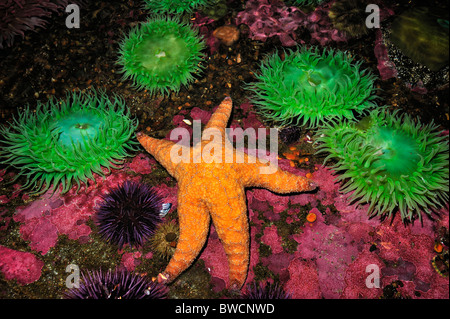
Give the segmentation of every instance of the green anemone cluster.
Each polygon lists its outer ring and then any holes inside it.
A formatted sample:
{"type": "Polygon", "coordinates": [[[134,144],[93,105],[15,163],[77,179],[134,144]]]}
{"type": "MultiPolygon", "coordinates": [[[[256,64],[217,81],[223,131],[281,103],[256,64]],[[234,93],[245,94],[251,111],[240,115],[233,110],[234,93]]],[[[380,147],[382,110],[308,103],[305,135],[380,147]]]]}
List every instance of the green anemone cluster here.
{"type": "Polygon", "coordinates": [[[21,189],[32,189],[31,193],[41,194],[54,185],[53,191],[57,191],[57,185],[62,185],[62,193],[68,192],[74,181],[80,188],[80,182],[86,183],[88,179],[93,179],[93,173],[104,175],[102,167],[109,169],[121,164],[123,159],[137,142],[130,139],[137,126],[137,122],[131,118],[123,100],[118,97],[110,99],[103,93],[93,91],[88,93],[75,92],[67,95],[65,100],[50,99],[46,104],[38,102],[35,113],[28,107],[7,126],[0,127],[0,143],[2,147],[0,151],[0,163],[16,168],[19,172],[15,180],[21,176],[25,176],[27,181],[21,189]]]}
{"type": "Polygon", "coordinates": [[[374,84],[375,76],[368,71],[360,70],[361,62],[353,63],[353,58],[346,52],[342,51],[324,50],[320,53],[318,48],[312,48],[300,47],[296,51],[290,50],[284,54],[284,60],[277,51],[268,56],[261,64],[259,73],[255,74],[257,81],[246,86],[254,94],[249,98],[258,108],[261,114],[269,120],[285,125],[301,123],[310,127],[316,127],[325,121],[335,117],[340,118],[355,119],[355,113],[360,114],[375,106],[374,84]]]}
{"type": "Polygon", "coordinates": [[[193,73],[201,69],[200,63],[203,58],[202,50],[205,46],[197,31],[193,30],[188,24],[182,23],[176,18],[164,17],[154,17],[132,29],[121,43],[118,63],[122,65],[123,79],[132,79],[137,88],[149,90],[152,94],[156,92],[166,93],[170,90],[179,91],[181,85],[186,85],[194,80],[193,73]]]}
{"type": "Polygon", "coordinates": [[[163,0],[165,1],[157,0],[144,0],[144,7],[152,12],[157,13],[169,13],[174,14],[191,13],[197,9],[201,7],[209,5],[212,0],[163,0]]]}
{"type": "Polygon", "coordinates": [[[370,115],[358,122],[354,121],[335,121],[318,131],[316,140],[319,145],[319,152],[328,152],[329,156],[324,161],[332,158],[338,161],[332,167],[338,174],[337,181],[345,181],[340,190],[345,193],[353,191],[350,198],[360,203],[370,203],[368,214],[372,216],[379,215],[384,218],[389,216],[398,209],[404,221],[411,221],[417,218],[422,219],[421,211],[431,216],[432,211],[441,207],[444,202],[448,201],[449,176],[449,154],[448,137],[440,135],[433,123],[426,125],[416,123],[407,115],[397,116],[397,112],[391,114],[378,110],[373,110],[370,115]]]}

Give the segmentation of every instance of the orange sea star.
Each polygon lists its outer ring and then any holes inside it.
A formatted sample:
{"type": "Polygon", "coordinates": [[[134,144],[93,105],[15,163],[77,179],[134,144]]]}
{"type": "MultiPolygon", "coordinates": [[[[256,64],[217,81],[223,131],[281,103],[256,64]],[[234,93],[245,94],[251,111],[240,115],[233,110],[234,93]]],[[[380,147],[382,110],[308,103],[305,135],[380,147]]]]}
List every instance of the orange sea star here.
{"type": "Polygon", "coordinates": [[[210,216],[227,255],[229,267],[230,286],[234,289],[240,289],[244,284],[247,274],[249,259],[249,234],[246,203],[244,187],[262,187],[277,193],[286,193],[312,190],[317,186],[307,178],[283,171],[273,164],[234,149],[226,135],[225,130],[232,108],[231,98],[226,97],[211,117],[203,132],[203,136],[208,135],[214,138],[203,139],[191,148],[178,145],[171,141],[154,139],[142,133],[137,133],[137,139],[150,154],[154,156],[178,182],[178,210],[180,234],[175,253],[163,273],[158,276],[158,280],[171,281],[191,265],[204,245],[209,231],[210,216]],[[189,157],[187,161],[173,160],[180,151],[188,151],[189,157]],[[265,169],[272,169],[272,174],[260,174],[265,169]],[[211,157],[206,162],[204,153],[211,157]]]}

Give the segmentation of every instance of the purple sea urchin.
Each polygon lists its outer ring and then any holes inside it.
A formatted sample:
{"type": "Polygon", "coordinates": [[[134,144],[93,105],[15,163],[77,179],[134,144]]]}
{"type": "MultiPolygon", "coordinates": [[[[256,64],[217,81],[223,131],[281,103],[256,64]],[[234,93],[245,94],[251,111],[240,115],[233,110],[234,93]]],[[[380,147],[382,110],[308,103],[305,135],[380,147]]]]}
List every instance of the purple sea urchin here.
{"type": "Polygon", "coordinates": [[[199,8],[203,6],[206,6],[214,0],[167,0],[163,1],[155,0],[144,0],[145,4],[145,8],[155,13],[173,13],[177,14],[186,13],[190,13],[199,8]]]}
{"type": "Polygon", "coordinates": [[[128,156],[127,150],[133,150],[133,145],[137,142],[129,140],[137,125],[130,117],[123,100],[116,96],[111,100],[104,94],[93,91],[89,94],[77,92],[67,95],[67,99],[59,101],[52,99],[46,104],[38,103],[35,113],[28,107],[8,126],[0,127],[0,132],[3,137],[0,141],[3,145],[0,151],[0,163],[19,169],[16,179],[23,175],[28,179],[22,189],[34,188],[33,193],[45,193],[53,183],[55,191],[60,183],[63,193],[67,192],[75,181],[80,188],[80,182],[86,183],[88,179],[93,179],[93,173],[104,175],[102,168],[117,168],[124,157],[128,156]]]}
{"type": "Polygon", "coordinates": [[[140,184],[127,181],[126,182],[103,197],[103,202],[97,210],[96,221],[101,236],[110,243],[118,245],[119,249],[128,243],[130,246],[141,247],[153,234],[156,227],[161,221],[159,214],[161,207],[161,199],[155,190],[144,184],[140,184]]]}
{"type": "Polygon", "coordinates": [[[179,22],[177,18],[163,17],[155,17],[135,27],[121,43],[118,63],[122,65],[123,79],[131,78],[138,89],[147,89],[152,93],[158,92],[166,93],[170,90],[179,91],[180,87],[193,81],[193,74],[201,69],[200,63],[203,58],[202,50],[204,49],[205,45],[196,31],[187,24],[179,22]]]}
{"type": "Polygon", "coordinates": [[[63,295],[67,299],[167,299],[168,288],[164,285],[147,279],[147,278],[137,274],[133,274],[126,271],[120,271],[116,269],[113,273],[111,270],[105,273],[100,270],[84,273],[82,275],[80,286],[79,288],[72,288],[63,295]]]}
{"type": "Polygon", "coordinates": [[[268,56],[261,64],[260,72],[256,74],[257,81],[246,86],[253,94],[249,100],[258,107],[261,114],[270,120],[286,125],[293,123],[307,125],[314,127],[319,125],[325,120],[344,117],[348,119],[354,119],[354,113],[360,114],[375,106],[374,83],[376,77],[369,72],[360,70],[361,62],[353,63],[353,59],[348,53],[341,51],[325,50],[320,54],[318,48],[310,48],[302,47],[295,51],[290,50],[285,53],[284,60],[277,52],[268,56]]]}
{"type": "Polygon", "coordinates": [[[258,283],[253,283],[248,285],[248,291],[242,295],[241,294],[241,299],[291,299],[290,294],[285,292],[281,286],[277,284],[272,284],[268,283],[264,285],[262,283],[256,284],[258,283]]]}
{"type": "Polygon", "coordinates": [[[439,135],[434,124],[423,125],[416,123],[407,115],[397,116],[397,112],[387,114],[375,109],[370,115],[359,122],[349,121],[335,121],[334,125],[329,124],[318,132],[319,152],[326,152],[330,153],[326,159],[334,158],[338,162],[331,167],[339,174],[337,181],[347,181],[341,187],[342,192],[346,193],[354,191],[350,198],[360,203],[370,203],[368,213],[371,217],[377,214],[384,218],[389,216],[398,209],[404,221],[411,221],[417,218],[422,219],[421,211],[430,216],[432,211],[438,209],[448,200],[449,175],[449,154],[448,137],[439,135]]]}

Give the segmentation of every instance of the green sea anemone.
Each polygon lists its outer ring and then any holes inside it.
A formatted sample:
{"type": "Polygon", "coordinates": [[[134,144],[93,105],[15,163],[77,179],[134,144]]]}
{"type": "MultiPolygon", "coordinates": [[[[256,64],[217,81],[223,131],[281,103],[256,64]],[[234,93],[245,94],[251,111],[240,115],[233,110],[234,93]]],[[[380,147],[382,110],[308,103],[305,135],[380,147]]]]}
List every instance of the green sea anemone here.
{"type": "Polygon", "coordinates": [[[189,25],[184,23],[180,23],[177,18],[163,17],[156,17],[136,26],[121,43],[118,63],[122,65],[123,79],[131,78],[139,89],[146,88],[152,93],[159,91],[166,94],[169,90],[178,91],[182,85],[186,85],[195,79],[192,74],[201,69],[200,63],[203,58],[202,50],[204,49],[205,45],[195,30],[191,29],[189,25]]]}
{"type": "Polygon", "coordinates": [[[55,192],[58,184],[62,184],[62,193],[67,192],[75,181],[80,188],[80,182],[86,183],[87,179],[93,179],[93,173],[104,175],[102,168],[116,168],[128,154],[127,150],[134,150],[133,146],[139,143],[130,139],[137,126],[137,122],[130,117],[123,100],[116,96],[110,100],[105,94],[94,91],[87,93],[76,92],[68,94],[65,100],[50,99],[46,104],[38,102],[35,113],[28,107],[8,126],[0,127],[1,138],[0,163],[16,168],[20,171],[15,180],[21,176],[25,176],[27,180],[22,189],[32,188],[32,193],[40,194],[48,190],[53,183],[55,192]]]}
{"type": "Polygon", "coordinates": [[[282,125],[297,124],[301,121],[304,126],[314,127],[333,117],[354,119],[354,112],[360,114],[375,106],[374,83],[376,77],[367,70],[360,70],[361,62],[352,63],[353,59],[349,53],[341,51],[325,50],[320,54],[318,48],[310,48],[302,47],[294,51],[290,50],[285,53],[284,59],[276,52],[262,61],[259,73],[255,74],[257,81],[246,86],[254,94],[250,98],[251,102],[257,106],[261,114],[270,120],[281,123],[282,125]]]}
{"type": "Polygon", "coordinates": [[[379,110],[373,110],[370,115],[359,122],[351,121],[335,121],[318,131],[319,152],[328,152],[329,154],[325,161],[331,158],[336,159],[337,163],[331,167],[339,174],[337,180],[346,182],[340,187],[343,193],[354,191],[350,198],[360,203],[370,203],[368,213],[371,216],[379,215],[383,218],[388,217],[395,211],[400,211],[402,219],[406,221],[411,221],[417,218],[422,219],[421,211],[431,216],[431,212],[442,206],[448,200],[449,178],[449,155],[448,136],[442,136],[436,130],[437,126],[432,123],[423,126],[420,122],[415,123],[408,115],[398,116],[396,111],[392,115],[379,110]]]}
{"type": "Polygon", "coordinates": [[[162,1],[158,0],[144,0],[144,7],[152,12],[157,13],[169,13],[174,14],[191,13],[197,9],[201,7],[209,5],[212,0],[166,0],[162,1]]]}

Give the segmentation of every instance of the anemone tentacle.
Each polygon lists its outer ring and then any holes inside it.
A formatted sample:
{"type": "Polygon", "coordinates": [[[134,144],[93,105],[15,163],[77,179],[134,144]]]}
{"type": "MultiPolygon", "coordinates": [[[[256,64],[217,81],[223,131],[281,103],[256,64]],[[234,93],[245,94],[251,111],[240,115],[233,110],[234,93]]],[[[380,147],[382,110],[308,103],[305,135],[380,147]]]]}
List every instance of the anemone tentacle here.
{"type": "Polygon", "coordinates": [[[195,10],[200,9],[198,8],[204,7],[215,2],[212,0],[167,0],[163,1],[157,0],[144,0],[144,7],[152,12],[159,13],[170,13],[174,14],[191,13],[195,10]]]}
{"type": "Polygon", "coordinates": [[[24,175],[27,179],[21,189],[33,189],[30,193],[42,194],[53,185],[55,192],[60,184],[63,193],[68,192],[74,180],[80,188],[80,182],[86,183],[88,179],[94,179],[93,173],[104,175],[103,168],[117,168],[129,154],[129,152],[137,150],[137,142],[130,139],[131,135],[137,127],[137,121],[130,118],[130,113],[126,108],[123,100],[116,96],[112,99],[108,98],[105,93],[93,91],[85,93],[78,92],[68,93],[65,100],[50,99],[46,104],[38,102],[36,112],[32,112],[29,106],[6,126],[0,127],[1,143],[5,145],[0,151],[0,163],[19,170],[13,182],[24,175]]]}
{"type": "Polygon", "coordinates": [[[290,50],[284,51],[284,60],[277,51],[265,58],[261,64],[259,73],[255,74],[256,81],[245,86],[252,94],[250,101],[257,106],[260,113],[270,121],[281,123],[281,125],[296,124],[308,125],[310,127],[316,127],[327,121],[343,118],[354,119],[356,114],[363,114],[377,105],[373,102],[376,98],[374,84],[376,77],[367,70],[361,70],[361,62],[355,62],[348,52],[325,49],[321,53],[317,47],[308,48],[299,46],[296,51],[290,50]]]}
{"type": "Polygon", "coordinates": [[[345,120],[326,125],[318,131],[317,136],[318,152],[325,152],[329,153],[325,161],[335,158],[337,162],[333,167],[337,175],[336,181],[344,183],[341,187],[341,192],[346,193],[353,192],[349,198],[359,203],[370,203],[368,213],[371,216],[379,215],[383,217],[390,216],[398,209],[404,221],[410,221],[417,218],[422,219],[422,212],[431,217],[432,212],[438,210],[449,198],[448,192],[449,184],[448,176],[449,172],[449,153],[448,136],[442,135],[436,131],[437,126],[432,123],[423,126],[418,120],[416,124],[413,119],[406,114],[400,116],[398,112],[386,113],[379,110],[372,110],[368,117],[359,122],[345,120]]]}
{"type": "Polygon", "coordinates": [[[176,92],[180,90],[180,87],[191,83],[194,79],[193,73],[201,71],[202,67],[201,62],[204,56],[201,52],[205,47],[205,43],[195,30],[185,23],[181,22],[176,18],[157,16],[133,28],[120,44],[118,63],[122,66],[123,80],[131,79],[137,89],[147,89],[152,94],[158,92],[167,94],[171,90],[176,92]]]}

